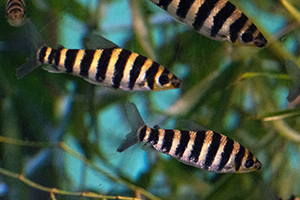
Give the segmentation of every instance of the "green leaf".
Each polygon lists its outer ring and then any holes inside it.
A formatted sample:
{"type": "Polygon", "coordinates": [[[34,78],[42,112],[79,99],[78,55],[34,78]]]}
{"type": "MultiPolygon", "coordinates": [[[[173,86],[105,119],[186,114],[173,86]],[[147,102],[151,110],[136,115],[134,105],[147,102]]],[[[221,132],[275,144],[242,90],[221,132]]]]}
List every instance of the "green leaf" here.
{"type": "Polygon", "coordinates": [[[300,108],[296,108],[294,109],[289,109],[281,111],[269,113],[267,113],[257,116],[255,119],[266,121],[271,121],[283,119],[299,116],[300,114],[300,108]]]}

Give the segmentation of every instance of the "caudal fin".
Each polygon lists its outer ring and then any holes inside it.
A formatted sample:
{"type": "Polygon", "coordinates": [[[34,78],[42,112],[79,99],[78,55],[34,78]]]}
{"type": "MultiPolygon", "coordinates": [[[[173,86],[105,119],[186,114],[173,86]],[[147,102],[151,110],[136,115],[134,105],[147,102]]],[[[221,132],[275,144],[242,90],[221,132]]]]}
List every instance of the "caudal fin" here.
{"type": "Polygon", "coordinates": [[[137,134],[139,128],[140,128],[146,125],[145,124],[135,104],[128,102],[125,105],[126,111],[126,115],[131,128],[131,132],[127,134],[125,139],[123,140],[121,144],[116,151],[121,152],[125,150],[131,146],[139,142],[137,134]]]}
{"type": "Polygon", "coordinates": [[[27,75],[28,74],[33,70],[39,66],[40,65],[37,60],[38,59],[32,58],[30,58],[27,62],[23,64],[18,68],[17,69],[17,78],[20,79],[27,75]]]}
{"type": "Polygon", "coordinates": [[[27,62],[19,67],[17,70],[17,78],[19,79],[25,76],[40,65],[40,64],[37,59],[36,54],[41,47],[46,46],[46,45],[41,37],[40,33],[38,31],[35,26],[30,19],[27,18],[24,22],[22,33],[24,41],[24,45],[26,48],[26,50],[30,52],[30,56],[27,62]]]}

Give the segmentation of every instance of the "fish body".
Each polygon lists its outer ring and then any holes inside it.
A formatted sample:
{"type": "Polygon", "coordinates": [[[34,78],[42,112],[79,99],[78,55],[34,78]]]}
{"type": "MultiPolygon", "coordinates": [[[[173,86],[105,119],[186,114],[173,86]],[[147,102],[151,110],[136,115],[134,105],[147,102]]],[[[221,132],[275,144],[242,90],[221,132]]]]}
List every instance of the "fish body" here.
{"type": "Polygon", "coordinates": [[[8,22],[11,26],[15,26],[17,27],[22,25],[25,18],[26,11],[25,4],[24,0],[7,0],[6,7],[6,17],[8,18],[8,22]]]}
{"type": "Polygon", "coordinates": [[[263,47],[267,45],[267,41],[261,32],[257,28],[248,18],[248,17],[227,0],[149,0],[153,3],[165,10],[175,19],[187,25],[205,36],[218,41],[228,41],[237,44],[252,46],[263,47]]]}
{"type": "Polygon", "coordinates": [[[142,142],[151,146],[158,151],[171,156],[186,164],[217,173],[241,173],[254,171],[260,169],[262,165],[254,155],[242,145],[223,135],[210,130],[206,131],[185,131],[154,128],[147,127],[143,121],[135,105],[131,103],[126,103],[126,111],[132,130],[129,134],[127,134],[125,139],[117,150],[118,152],[122,152],[131,146],[139,142],[142,142]]]}
{"type": "MultiPolygon", "coordinates": [[[[113,43],[100,36],[97,36],[92,39],[102,41],[90,41],[89,44],[94,47],[100,45],[110,46],[109,48],[93,49],[72,49],[60,48],[54,49],[45,45],[36,49],[35,54],[29,61],[18,68],[17,73],[18,78],[22,78],[31,71],[39,66],[43,65],[46,70],[53,73],[68,73],[82,77],[86,80],[94,84],[109,86],[118,89],[122,89],[128,91],[133,91],[138,90],[145,91],[149,90],[158,91],[176,88],[180,88],[181,84],[181,80],[164,67],[148,58],[117,46],[113,43]]],[[[31,40],[35,43],[33,46],[37,47],[45,44],[41,41],[31,40]]],[[[33,27],[29,27],[28,30],[35,32],[33,27]]]]}

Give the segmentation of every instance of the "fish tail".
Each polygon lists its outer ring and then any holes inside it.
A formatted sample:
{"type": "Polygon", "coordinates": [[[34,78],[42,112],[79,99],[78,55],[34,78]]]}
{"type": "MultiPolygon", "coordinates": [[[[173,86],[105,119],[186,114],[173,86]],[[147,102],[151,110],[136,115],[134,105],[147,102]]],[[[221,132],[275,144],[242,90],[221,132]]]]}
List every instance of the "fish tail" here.
{"type": "Polygon", "coordinates": [[[125,105],[126,111],[126,115],[131,128],[131,132],[127,134],[125,139],[123,140],[121,144],[116,151],[121,152],[125,150],[131,146],[139,142],[138,133],[139,129],[144,126],[145,126],[145,124],[135,104],[128,102],[125,105]]]}
{"type": "Polygon", "coordinates": [[[36,55],[40,48],[44,47],[46,45],[37,29],[30,19],[27,18],[24,23],[24,27],[22,31],[24,38],[24,43],[23,48],[25,48],[30,51],[30,56],[27,62],[20,66],[17,70],[17,78],[19,79],[25,76],[30,73],[30,72],[42,64],[38,61],[38,60],[36,55]]]}

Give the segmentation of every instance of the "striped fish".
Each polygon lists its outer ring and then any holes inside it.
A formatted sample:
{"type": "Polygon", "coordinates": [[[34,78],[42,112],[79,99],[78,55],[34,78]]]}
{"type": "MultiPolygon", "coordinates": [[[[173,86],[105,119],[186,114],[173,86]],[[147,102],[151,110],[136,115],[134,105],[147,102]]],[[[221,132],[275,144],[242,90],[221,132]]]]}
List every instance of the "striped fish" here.
{"type": "MultiPolygon", "coordinates": [[[[288,199],[286,200],[300,200],[300,198],[294,195],[290,195],[292,196],[288,199]]],[[[285,200],[281,198],[280,198],[279,200],[285,200]]]]}
{"type": "MultiPolygon", "coordinates": [[[[44,65],[46,70],[53,73],[70,73],[74,75],[82,77],[86,80],[94,84],[98,84],[112,87],[116,89],[120,88],[127,91],[133,91],[137,90],[148,91],[146,90],[158,91],[176,88],[180,88],[182,81],[167,69],[150,59],[138,54],[122,48],[118,47],[113,43],[100,36],[94,36],[94,39],[100,40],[102,41],[91,41],[88,43],[95,45],[95,44],[104,45],[110,48],[96,49],[69,49],[63,48],[54,49],[50,47],[42,45],[42,47],[37,49],[34,56],[29,61],[18,68],[17,73],[18,78],[23,77],[31,71],[39,66],[44,65]]],[[[43,44],[43,42],[35,41],[32,42],[37,42],[43,44]]],[[[37,43],[33,46],[39,46],[37,43]]]]}
{"type": "Polygon", "coordinates": [[[127,136],[117,150],[118,152],[122,152],[131,146],[139,142],[143,142],[146,146],[150,146],[158,151],[171,156],[186,164],[217,173],[241,173],[254,171],[260,169],[262,165],[252,153],[243,146],[224,135],[211,131],[185,131],[160,129],[159,127],[150,128],[144,123],[134,103],[126,103],[126,113],[128,117],[129,124],[130,124],[133,131],[126,135],[127,136]]]}
{"type": "Polygon", "coordinates": [[[17,27],[22,25],[25,18],[26,10],[24,0],[7,0],[6,7],[6,17],[8,18],[8,22],[11,26],[15,26],[17,27]]]}
{"type": "Polygon", "coordinates": [[[205,36],[218,41],[228,41],[233,43],[252,46],[263,47],[267,45],[267,41],[261,32],[257,28],[248,18],[246,15],[239,10],[231,3],[226,0],[149,0],[163,9],[169,14],[177,20],[184,23],[205,36]]]}

